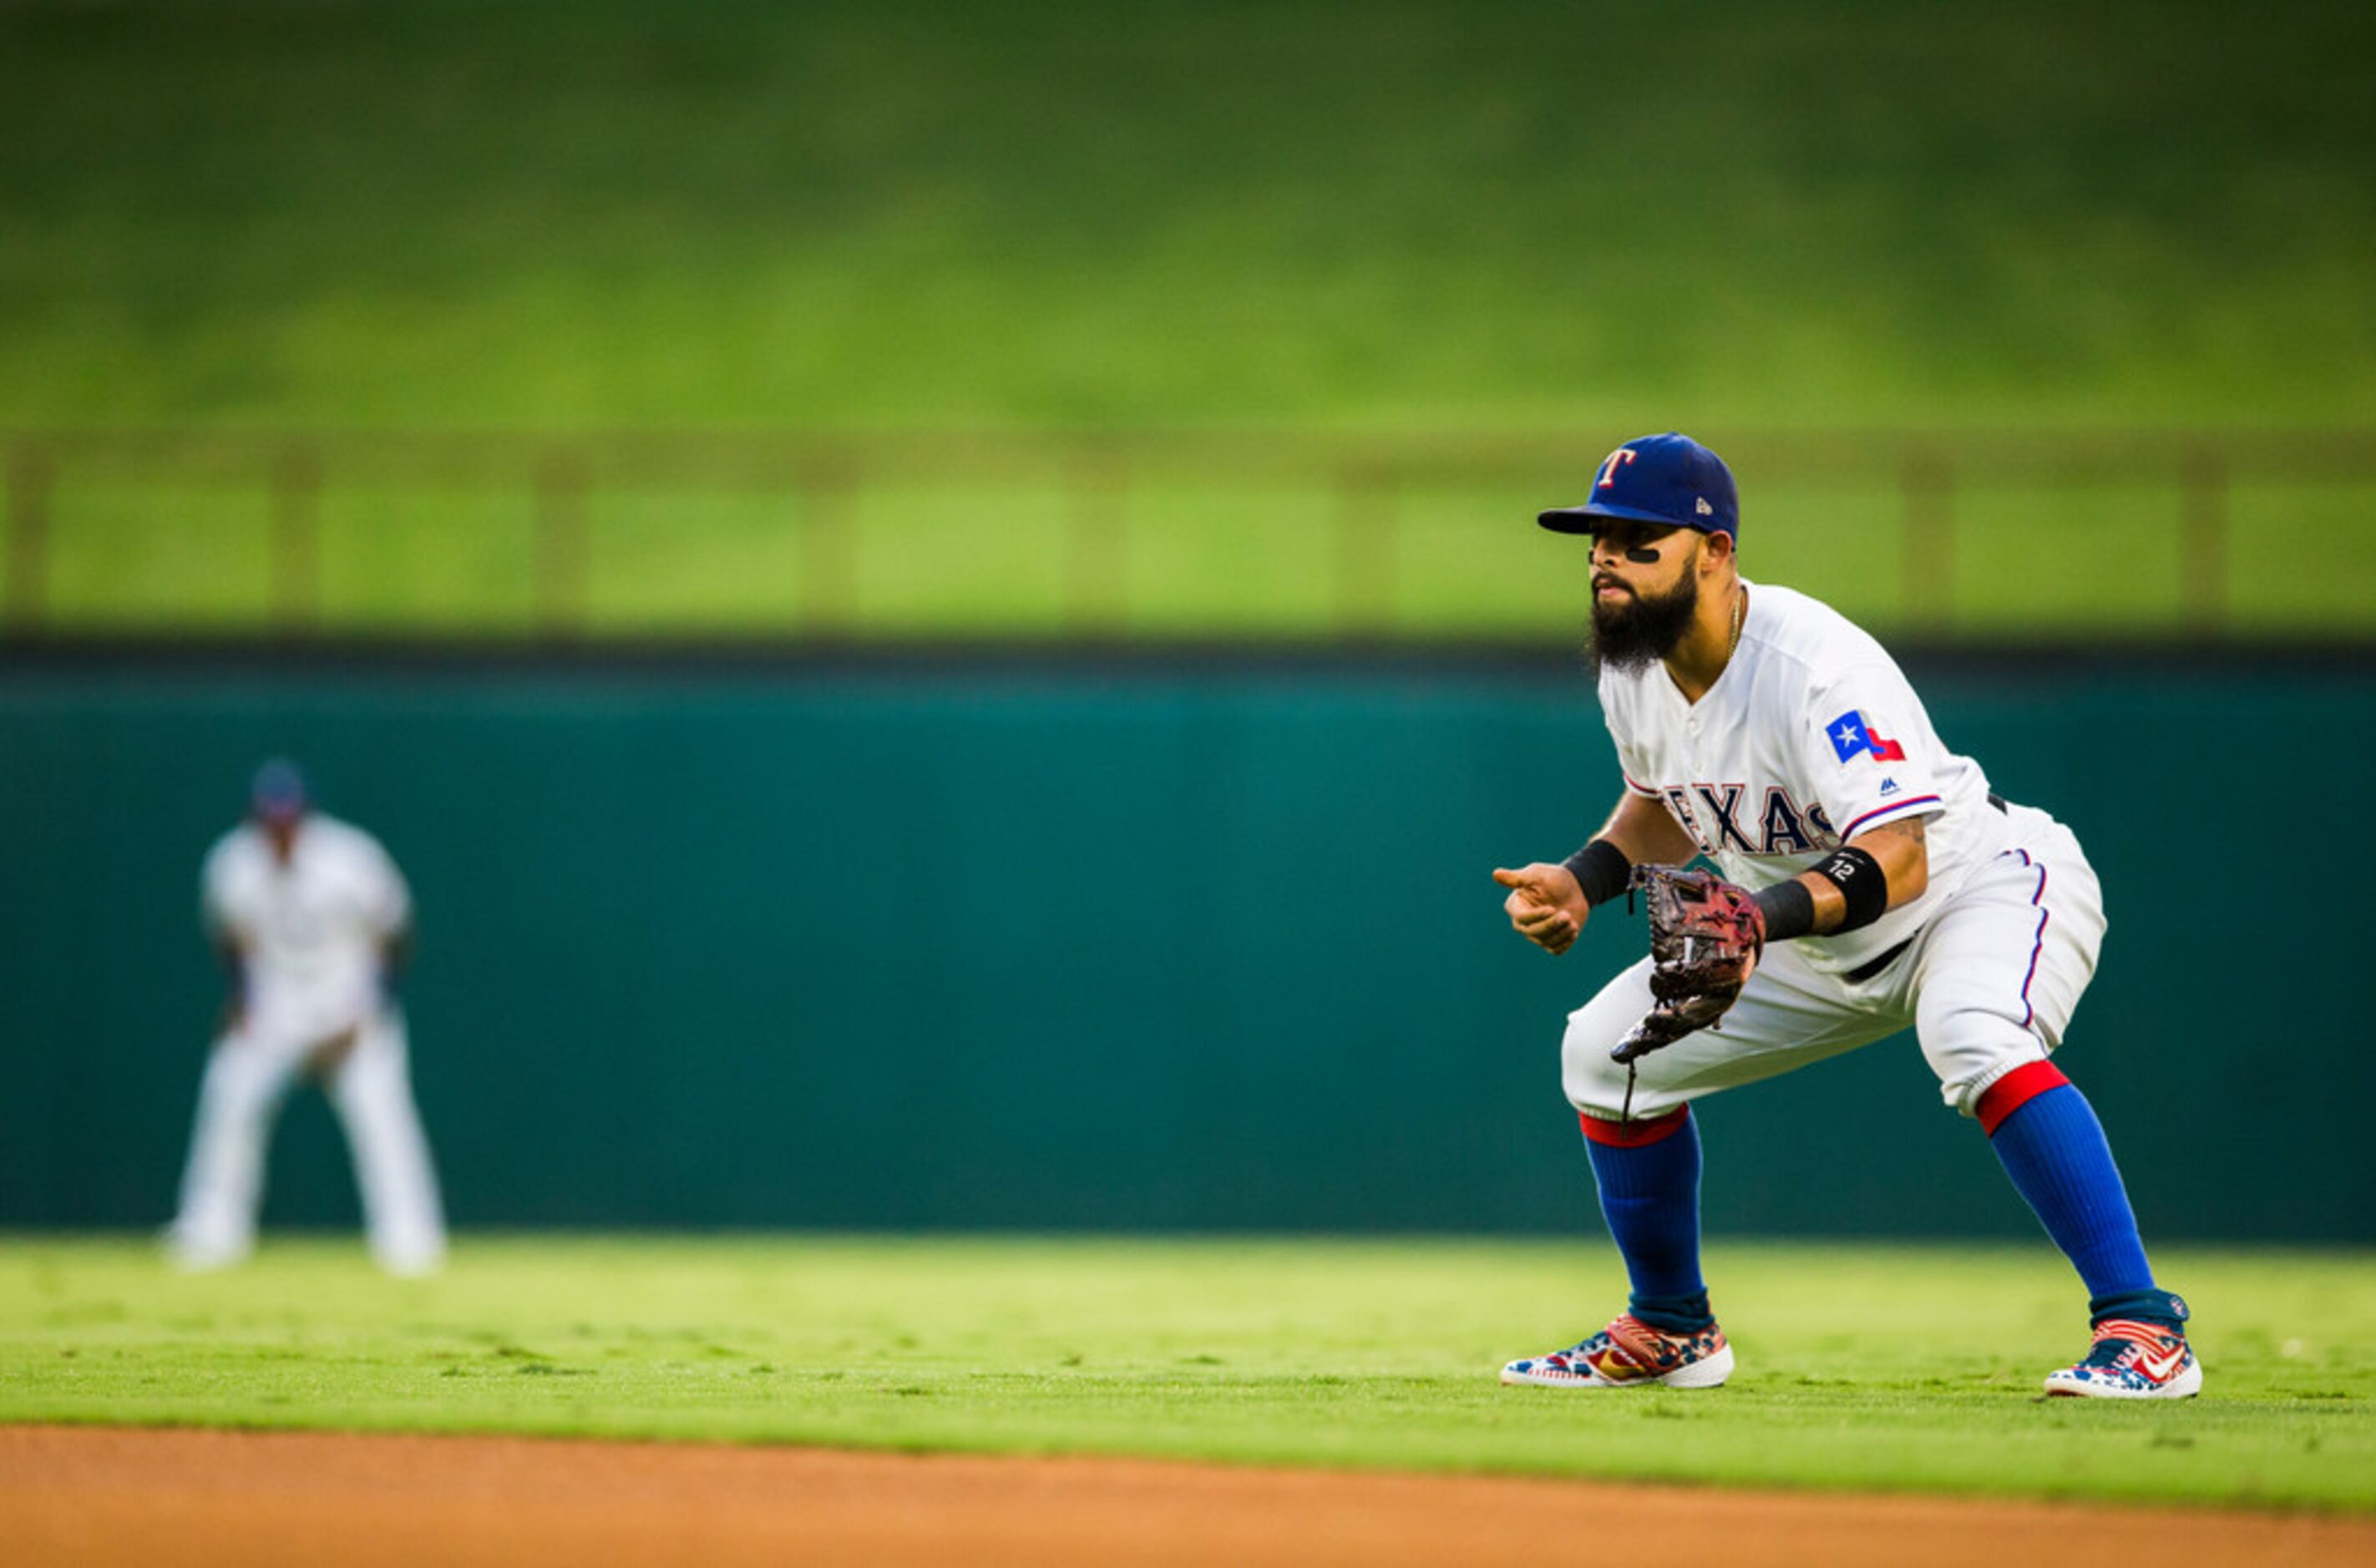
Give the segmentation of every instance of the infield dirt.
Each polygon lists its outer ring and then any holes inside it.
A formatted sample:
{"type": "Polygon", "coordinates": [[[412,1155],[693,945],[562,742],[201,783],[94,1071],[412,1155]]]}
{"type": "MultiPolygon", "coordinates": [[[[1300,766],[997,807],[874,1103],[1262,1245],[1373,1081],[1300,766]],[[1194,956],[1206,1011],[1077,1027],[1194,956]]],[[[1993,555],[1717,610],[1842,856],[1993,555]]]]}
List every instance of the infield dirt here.
{"type": "Polygon", "coordinates": [[[677,1562],[826,1564],[935,1561],[978,1563],[1521,1563],[1610,1561],[1991,1568],[2143,1556],[2199,1564],[2362,1564],[2376,1561],[2376,1520],[1920,1498],[1762,1492],[1503,1479],[1257,1469],[1111,1459],[1026,1459],[567,1441],[16,1426],[0,1428],[0,1534],[17,1568],[113,1562],[276,1567],[282,1564],[677,1562]]]}

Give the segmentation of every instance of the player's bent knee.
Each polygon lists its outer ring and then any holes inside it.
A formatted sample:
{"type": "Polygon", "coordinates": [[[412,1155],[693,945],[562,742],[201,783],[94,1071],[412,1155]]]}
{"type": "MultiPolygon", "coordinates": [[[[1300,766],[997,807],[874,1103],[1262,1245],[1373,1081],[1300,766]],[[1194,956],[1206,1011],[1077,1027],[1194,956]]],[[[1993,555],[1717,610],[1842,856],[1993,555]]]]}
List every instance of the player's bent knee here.
{"type": "Polygon", "coordinates": [[[1966,1116],[1974,1115],[1981,1096],[1999,1080],[2021,1067],[2045,1060],[2049,1049],[2039,1036],[2017,1017],[1992,1008],[1957,1008],[1923,1016],[1917,1026],[1925,1057],[1940,1082],[1942,1100],[1948,1108],[1966,1116]]]}
{"type": "MultiPolygon", "coordinates": [[[[1610,1053],[1651,1004],[1646,959],[1614,978],[1591,1002],[1569,1016],[1562,1051],[1563,1089],[1569,1101],[1580,1111],[1616,1119],[1623,1111],[1628,1080],[1627,1069],[1610,1060],[1610,1053]]],[[[1641,1104],[1640,1088],[1636,1087],[1636,1108],[1641,1104]]]]}

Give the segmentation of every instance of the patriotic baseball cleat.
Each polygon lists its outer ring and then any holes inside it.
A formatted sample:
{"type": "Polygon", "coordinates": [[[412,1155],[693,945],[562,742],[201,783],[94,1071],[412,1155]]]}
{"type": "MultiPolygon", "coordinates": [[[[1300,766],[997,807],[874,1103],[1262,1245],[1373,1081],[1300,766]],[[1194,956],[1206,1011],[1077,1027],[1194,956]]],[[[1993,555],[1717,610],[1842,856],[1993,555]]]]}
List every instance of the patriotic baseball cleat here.
{"type": "Polygon", "coordinates": [[[2093,1348],[2080,1362],[2049,1374],[2043,1383],[2048,1396],[2122,1398],[2184,1398],[2199,1394],[2204,1377],[2181,1329],[2133,1320],[2109,1319],[2095,1325],[2093,1348]]]}
{"type": "Polygon", "coordinates": [[[1657,1384],[1685,1388],[1711,1388],[1723,1384],[1734,1368],[1734,1355],[1720,1328],[1714,1324],[1694,1334],[1668,1333],[1625,1313],[1580,1344],[1549,1355],[1513,1361],[1501,1370],[1501,1382],[1510,1385],[1562,1388],[1595,1388],[1657,1384]]]}

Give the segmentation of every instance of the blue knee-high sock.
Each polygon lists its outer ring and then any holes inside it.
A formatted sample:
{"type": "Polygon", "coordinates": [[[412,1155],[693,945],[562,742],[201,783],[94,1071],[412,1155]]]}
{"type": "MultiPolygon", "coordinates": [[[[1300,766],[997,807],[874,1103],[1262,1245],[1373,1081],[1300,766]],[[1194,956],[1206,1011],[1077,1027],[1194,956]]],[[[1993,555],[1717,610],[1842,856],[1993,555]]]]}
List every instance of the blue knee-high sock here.
{"type": "Polygon", "coordinates": [[[2090,1292],[2090,1319],[2131,1318],[2178,1325],[2186,1314],[2182,1303],[2156,1286],[2126,1192],[2101,1124],[2088,1101],[2075,1086],[2063,1082],[2024,1101],[1992,1129],[1990,1145],[2019,1192],[2079,1274],[2090,1292]]]}
{"type": "Polygon", "coordinates": [[[1650,1326],[1675,1333],[1695,1333],[1714,1323],[1699,1263],[1699,1191],[1703,1155],[1695,1123],[1687,1109],[1678,1116],[1677,1130],[1651,1143],[1630,1146],[1593,1140],[1586,1142],[1603,1213],[1627,1267],[1632,1289],[1629,1311],[1650,1326]]]}

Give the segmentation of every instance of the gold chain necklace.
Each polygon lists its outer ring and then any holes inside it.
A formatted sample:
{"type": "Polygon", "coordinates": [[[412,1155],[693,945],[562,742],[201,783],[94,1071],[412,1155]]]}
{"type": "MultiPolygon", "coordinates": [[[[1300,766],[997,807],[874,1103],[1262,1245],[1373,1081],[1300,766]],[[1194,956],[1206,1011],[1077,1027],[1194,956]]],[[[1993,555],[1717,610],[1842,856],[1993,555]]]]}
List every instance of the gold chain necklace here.
{"type": "Polygon", "coordinates": [[[1729,636],[1728,647],[1728,660],[1737,648],[1742,625],[1746,597],[1745,589],[1736,585],[1729,636]]]}

